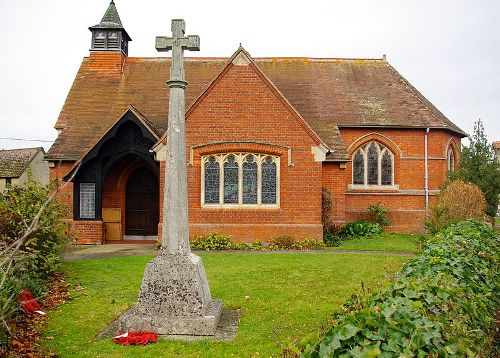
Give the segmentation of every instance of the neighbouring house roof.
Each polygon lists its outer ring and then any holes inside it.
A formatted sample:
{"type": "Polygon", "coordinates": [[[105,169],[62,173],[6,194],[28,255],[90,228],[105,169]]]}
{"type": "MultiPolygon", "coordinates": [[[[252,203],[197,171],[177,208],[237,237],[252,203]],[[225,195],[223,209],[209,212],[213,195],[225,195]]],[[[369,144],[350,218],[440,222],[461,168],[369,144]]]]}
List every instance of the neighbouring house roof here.
{"type": "Polygon", "coordinates": [[[45,153],[42,147],[37,147],[35,148],[12,149],[8,150],[0,150],[0,177],[5,178],[12,178],[19,177],[23,174],[37,154],[39,152],[45,153]]]}
{"type": "Polygon", "coordinates": [[[500,141],[494,141],[492,144],[493,148],[499,150],[500,150],[500,141]]]}
{"type": "MultiPolygon", "coordinates": [[[[464,132],[448,119],[427,100],[384,59],[323,59],[301,58],[254,58],[255,63],[319,137],[335,154],[327,159],[347,159],[338,127],[352,126],[357,127],[444,128],[465,136],[464,132]]],[[[166,131],[168,114],[168,90],[167,83],[171,62],[169,58],[142,58],[124,57],[122,71],[104,71],[92,65],[92,56],[84,59],[55,126],[61,132],[47,155],[47,159],[79,160],[82,155],[123,113],[130,105],[135,108],[162,134],[166,131]]],[[[212,81],[227,65],[227,58],[185,58],[186,78],[189,84],[186,89],[186,111],[191,106],[212,81]]]]}

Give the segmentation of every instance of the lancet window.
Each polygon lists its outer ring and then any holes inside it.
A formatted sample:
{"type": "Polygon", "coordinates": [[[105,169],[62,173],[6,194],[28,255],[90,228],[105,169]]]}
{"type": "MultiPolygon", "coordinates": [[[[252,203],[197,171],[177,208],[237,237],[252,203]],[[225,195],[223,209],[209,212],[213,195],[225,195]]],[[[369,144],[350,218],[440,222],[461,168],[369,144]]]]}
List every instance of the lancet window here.
{"type": "Polygon", "coordinates": [[[455,169],[455,159],[453,149],[451,145],[450,145],[447,150],[447,170],[451,172],[453,172],[455,169]]]}

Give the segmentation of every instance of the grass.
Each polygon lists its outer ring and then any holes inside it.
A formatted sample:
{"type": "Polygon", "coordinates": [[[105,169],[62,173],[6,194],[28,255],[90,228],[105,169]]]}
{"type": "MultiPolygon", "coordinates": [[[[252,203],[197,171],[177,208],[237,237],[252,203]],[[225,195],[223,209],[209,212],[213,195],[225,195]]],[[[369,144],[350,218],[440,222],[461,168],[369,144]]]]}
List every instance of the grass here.
{"type": "Polygon", "coordinates": [[[202,254],[213,297],[222,299],[226,308],[243,310],[236,340],[228,342],[197,341],[191,343],[161,340],[155,344],[142,347],[125,347],[114,344],[111,339],[99,339],[95,336],[136,301],[145,264],[152,257],[131,257],[65,262],[65,268],[73,284],[79,283],[83,289],[72,289],[72,298],[55,311],[49,313],[50,319],[44,328],[43,347],[62,357],[206,357],[266,357],[279,355],[283,347],[295,344],[304,337],[316,332],[328,322],[328,316],[358,289],[362,280],[367,286],[380,284],[388,272],[396,272],[408,258],[395,256],[357,254],[343,255],[321,254],[288,254],[213,253],[202,254]]]}
{"type": "Polygon", "coordinates": [[[371,238],[357,238],[344,241],[341,242],[340,246],[327,249],[340,250],[351,250],[358,251],[356,250],[374,251],[397,252],[402,252],[415,253],[416,249],[415,236],[408,234],[395,234],[383,233],[385,234],[378,235],[371,238]]]}

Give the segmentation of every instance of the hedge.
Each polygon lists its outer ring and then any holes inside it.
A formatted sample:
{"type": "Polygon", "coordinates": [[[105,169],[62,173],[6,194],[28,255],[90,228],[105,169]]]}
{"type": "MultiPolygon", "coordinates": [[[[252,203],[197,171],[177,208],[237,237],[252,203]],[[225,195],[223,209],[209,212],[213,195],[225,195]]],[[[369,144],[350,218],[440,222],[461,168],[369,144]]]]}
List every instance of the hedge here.
{"type": "Polygon", "coordinates": [[[334,314],[331,326],[319,341],[305,343],[302,349],[302,357],[437,357],[458,356],[463,357],[498,356],[498,347],[494,341],[495,315],[500,303],[499,294],[499,254],[500,238],[487,224],[474,221],[465,221],[453,225],[429,239],[424,245],[422,253],[408,262],[394,280],[373,293],[368,297],[350,306],[342,313],[334,314]]]}

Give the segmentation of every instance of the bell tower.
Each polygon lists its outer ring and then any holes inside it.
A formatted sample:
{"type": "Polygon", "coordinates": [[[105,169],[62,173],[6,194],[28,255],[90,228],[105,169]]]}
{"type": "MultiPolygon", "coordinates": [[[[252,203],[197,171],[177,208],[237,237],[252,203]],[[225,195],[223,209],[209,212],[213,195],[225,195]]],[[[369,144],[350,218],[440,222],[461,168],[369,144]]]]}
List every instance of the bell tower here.
{"type": "Polygon", "coordinates": [[[131,39],[122,24],[115,5],[114,0],[111,1],[100,23],[88,28],[92,32],[91,51],[110,52],[120,52],[127,57],[128,53],[128,43],[131,39]]]}

